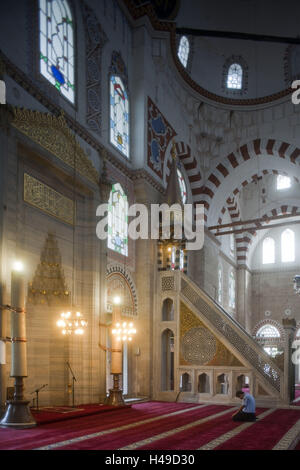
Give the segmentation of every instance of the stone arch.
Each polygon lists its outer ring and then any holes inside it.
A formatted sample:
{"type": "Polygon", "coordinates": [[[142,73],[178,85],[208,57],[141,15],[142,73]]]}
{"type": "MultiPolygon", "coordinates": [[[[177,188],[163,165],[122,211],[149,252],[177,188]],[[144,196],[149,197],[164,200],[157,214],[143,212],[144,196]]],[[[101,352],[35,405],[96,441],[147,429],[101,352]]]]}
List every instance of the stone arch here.
{"type": "Polygon", "coordinates": [[[107,268],[107,278],[108,280],[110,276],[114,274],[119,274],[124,280],[130,291],[134,308],[134,316],[138,316],[138,303],[137,292],[135,284],[131,276],[125,268],[125,267],[118,264],[110,264],[107,268]]]}
{"type": "Polygon", "coordinates": [[[180,383],[180,390],[183,392],[191,392],[192,390],[192,377],[190,373],[188,372],[184,372],[181,374],[180,383]]]}
{"type": "MultiPolygon", "coordinates": [[[[262,237],[257,237],[258,233],[257,232],[245,231],[240,238],[236,239],[239,249],[238,264],[243,264],[248,262],[256,245],[253,246],[254,239],[256,239],[258,244],[262,237]]],[[[300,208],[298,205],[288,204],[283,204],[279,206],[275,205],[271,210],[271,208],[261,217],[267,220],[271,217],[274,216],[299,213],[300,212],[300,208]]],[[[272,228],[271,224],[269,228],[272,228]]]]}
{"type": "MultiPolygon", "coordinates": [[[[238,176],[238,184],[231,194],[236,195],[242,187],[249,183],[249,180],[245,179],[243,174],[238,175],[237,171],[241,165],[252,161],[257,157],[261,156],[268,158],[272,157],[272,167],[277,166],[276,171],[284,171],[284,169],[280,168],[279,159],[285,160],[294,165],[300,166],[300,149],[289,143],[270,139],[257,139],[242,146],[236,151],[231,153],[221,161],[207,179],[205,184],[198,190],[202,197],[198,202],[203,204],[205,208],[205,219],[207,220],[218,190],[228,177],[232,175],[238,176]]],[[[262,165],[261,172],[270,171],[270,159],[268,162],[262,161],[268,165],[262,165]]],[[[250,180],[257,178],[257,171],[251,176],[250,180]]],[[[298,177],[296,176],[298,183],[300,176],[300,171],[298,177]]]]}
{"type": "Polygon", "coordinates": [[[285,337],[285,332],[283,327],[280,323],[275,320],[271,319],[264,319],[259,322],[256,325],[253,330],[253,336],[256,337],[257,333],[261,327],[268,325],[272,325],[273,326],[279,331],[280,335],[280,341],[283,341],[285,337]]]}
{"type": "MultiPolygon", "coordinates": [[[[182,141],[176,143],[176,152],[177,156],[183,167],[189,184],[189,189],[194,203],[195,201],[195,196],[197,196],[197,189],[202,181],[202,177],[200,169],[200,165],[194,156],[192,156],[190,147],[182,141]]],[[[168,184],[172,162],[172,157],[169,151],[165,160],[164,175],[164,181],[168,184]]]]}
{"type": "Polygon", "coordinates": [[[198,383],[197,385],[198,389],[198,393],[210,393],[210,376],[206,373],[204,372],[198,375],[198,383]]]}

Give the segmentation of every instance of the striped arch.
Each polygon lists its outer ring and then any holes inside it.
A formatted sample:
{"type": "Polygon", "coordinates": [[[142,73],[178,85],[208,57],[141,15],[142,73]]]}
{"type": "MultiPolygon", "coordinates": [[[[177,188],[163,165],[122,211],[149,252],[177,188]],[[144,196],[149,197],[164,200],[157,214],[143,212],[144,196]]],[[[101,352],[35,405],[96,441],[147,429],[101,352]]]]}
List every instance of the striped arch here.
{"type": "Polygon", "coordinates": [[[271,319],[264,319],[259,322],[256,325],[253,330],[253,335],[255,338],[260,328],[267,325],[271,325],[273,326],[279,331],[280,335],[280,341],[283,341],[285,337],[285,331],[283,327],[280,323],[275,320],[271,319]]]}
{"type": "Polygon", "coordinates": [[[244,180],[233,192],[226,200],[226,205],[221,209],[220,214],[218,220],[218,224],[221,225],[222,223],[222,218],[227,209],[229,211],[231,218],[233,222],[241,220],[236,196],[237,196],[242,189],[251,183],[256,182],[264,176],[271,174],[275,175],[279,175],[288,176],[298,184],[300,181],[297,177],[288,172],[277,170],[260,170],[255,174],[244,180]]]}
{"type": "MultiPolygon", "coordinates": [[[[191,150],[189,146],[183,142],[176,142],[176,151],[177,155],[185,170],[189,182],[191,193],[193,198],[193,202],[195,202],[195,197],[198,195],[195,193],[199,188],[202,178],[198,162],[197,162],[196,158],[191,155],[191,150]]],[[[168,182],[172,163],[172,158],[169,152],[167,159],[165,169],[165,176],[166,182],[168,182]]]]}
{"type": "Polygon", "coordinates": [[[116,263],[114,264],[110,264],[107,266],[107,270],[106,272],[107,278],[111,275],[116,273],[121,275],[125,280],[131,292],[132,297],[134,305],[134,311],[135,315],[138,315],[138,301],[136,287],[134,282],[131,276],[125,268],[125,267],[116,263]]]}
{"type": "MultiPolygon", "coordinates": [[[[198,193],[202,196],[197,202],[204,204],[205,210],[205,219],[207,220],[208,213],[217,190],[228,176],[234,173],[240,165],[256,157],[261,155],[266,157],[271,156],[282,158],[296,165],[300,165],[300,149],[286,142],[276,141],[272,139],[257,139],[242,146],[235,152],[230,153],[215,169],[208,178],[205,184],[192,194],[198,193]]],[[[241,182],[241,187],[245,186],[259,176],[256,174],[241,182]]],[[[236,195],[239,191],[238,187],[233,190],[233,195],[236,195]]],[[[265,169],[264,171],[270,172],[265,169]]]]}
{"type": "MultiPolygon", "coordinates": [[[[226,211],[228,211],[232,222],[237,222],[241,220],[241,217],[237,200],[237,196],[242,189],[249,184],[257,181],[262,177],[269,174],[289,176],[291,178],[296,182],[299,183],[299,179],[296,177],[284,171],[272,170],[262,170],[242,182],[239,188],[236,188],[234,191],[226,201],[226,205],[221,209],[219,218],[218,219],[218,224],[222,225],[222,219],[226,211]]],[[[257,233],[253,230],[249,231],[245,230],[244,234],[239,234],[235,235],[236,251],[238,264],[243,265],[247,263],[247,253],[252,242],[257,233]]],[[[263,217],[267,218],[276,215],[289,214],[289,213],[293,214],[298,210],[297,206],[282,205],[280,209],[273,209],[272,213],[266,213],[263,217]]],[[[260,222],[255,224],[257,227],[261,226],[260,222]]]]}
{"type": "MultiPolygon", "coordinates": [[[[251,232],[247,231],[249,232],[245,232],[239,241],[237,239],[237,244],[240,248],[239,252],[238,261],[239,264],[245,264],[248,260],[248,256],[251,244],[253,243],[253,238],[258,234],[255,232],[251,232]]],[[[279,207],[274,207],[261,217],[267,221],[270,217],[281,215],[291,214],[292,215],[300,212],[300,207],[295,205],[290,205],[284,204],[279,207]]],[[[272,226],[270,224],[270,229],[272,226]]]]}

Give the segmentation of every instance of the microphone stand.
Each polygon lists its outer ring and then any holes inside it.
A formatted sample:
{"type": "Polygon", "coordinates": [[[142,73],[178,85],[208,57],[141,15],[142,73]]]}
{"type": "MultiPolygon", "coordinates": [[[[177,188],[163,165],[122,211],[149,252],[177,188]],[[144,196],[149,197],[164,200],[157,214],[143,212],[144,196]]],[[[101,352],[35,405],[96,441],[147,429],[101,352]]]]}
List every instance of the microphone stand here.
{"type": "Polygon", "coordinates": [[[36,393],[36,410],[39,411],[39,404],[38,395],[41,390],[47,386],[49,385],[47,384],[42,385],[40,388],[37,389],[33,392],[30,394],[36,393]]]}
{"type": "Polygon", "coordinates": [[[75,376],[70,365],[68,361],[67,360],[67,364],[69,368],[72,375],[72,405],[74,409],[75,403],[75,381],[77,381],[75,376]]]}

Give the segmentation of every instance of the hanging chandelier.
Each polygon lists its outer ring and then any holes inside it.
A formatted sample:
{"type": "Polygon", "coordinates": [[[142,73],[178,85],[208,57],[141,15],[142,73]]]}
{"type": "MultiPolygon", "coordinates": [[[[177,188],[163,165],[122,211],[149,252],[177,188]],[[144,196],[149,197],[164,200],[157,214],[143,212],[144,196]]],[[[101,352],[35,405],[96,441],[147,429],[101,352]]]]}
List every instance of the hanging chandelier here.
{"type": "MultiPolygon", "coordinates": [[[[125,321],[122,322],[120,316],[115,314],[114,316],[112,328],[112,334],[116,339],[119,342],[123,341],[124,342],[128,341],[131,342],[132,340],[132,336],[136,334],[136,330],[132,321],[128,323],[125,321]]],[[[122,302],[121,297],[117,296],[114,297],[113,302],[115,306],[119,306],[122,302]]]]}
{"type": "Polygon", "coordinates": [[[132,340],[132,336],[136,334],[136,328],[135,330],[134,325],[131,321],[130,323],[124,322],[122,323],[118,322],[113,326],[112,333],[116,338],[118,342],[124,341],[123,342],[127,341],[131,342],[132,340]]]}
{"type": "Polygon", "coordinates": [[[61,313],[60,318],[57,322],[56,325],[60,328],[63,335],[70,335],[74,334],[79,336],[83,335],[87,327],[88,323],[84,318],[82,314],[78,311],[69,311],[61,313]]]}

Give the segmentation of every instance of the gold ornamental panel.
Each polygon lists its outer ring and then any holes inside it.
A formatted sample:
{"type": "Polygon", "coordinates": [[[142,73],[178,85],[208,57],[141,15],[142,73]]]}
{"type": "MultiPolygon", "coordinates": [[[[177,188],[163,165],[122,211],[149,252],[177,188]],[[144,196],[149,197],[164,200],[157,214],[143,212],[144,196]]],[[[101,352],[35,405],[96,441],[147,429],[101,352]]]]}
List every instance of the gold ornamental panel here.
{"type": "Polygon", "coordinates": [[[75,219],[74,221],[75,204],[72,200],[66,197],[27,173],[24,173],[24,201],[49,215],[54,217],[70,225],[74,225],[75,219]]]}
{"type": "Polygon", "coordinates": [[[99,184],[99,176],[97,171],[82,148],[81,147],[67,125],[66,121],[63,115],[57,117],[48,113],[43,113],[35,111],[17,108],[13,108],[13,114],[12,125],[33,141],[50,152],[69,166],[76,170],[80,174],[94,183],[99,184]]]}

